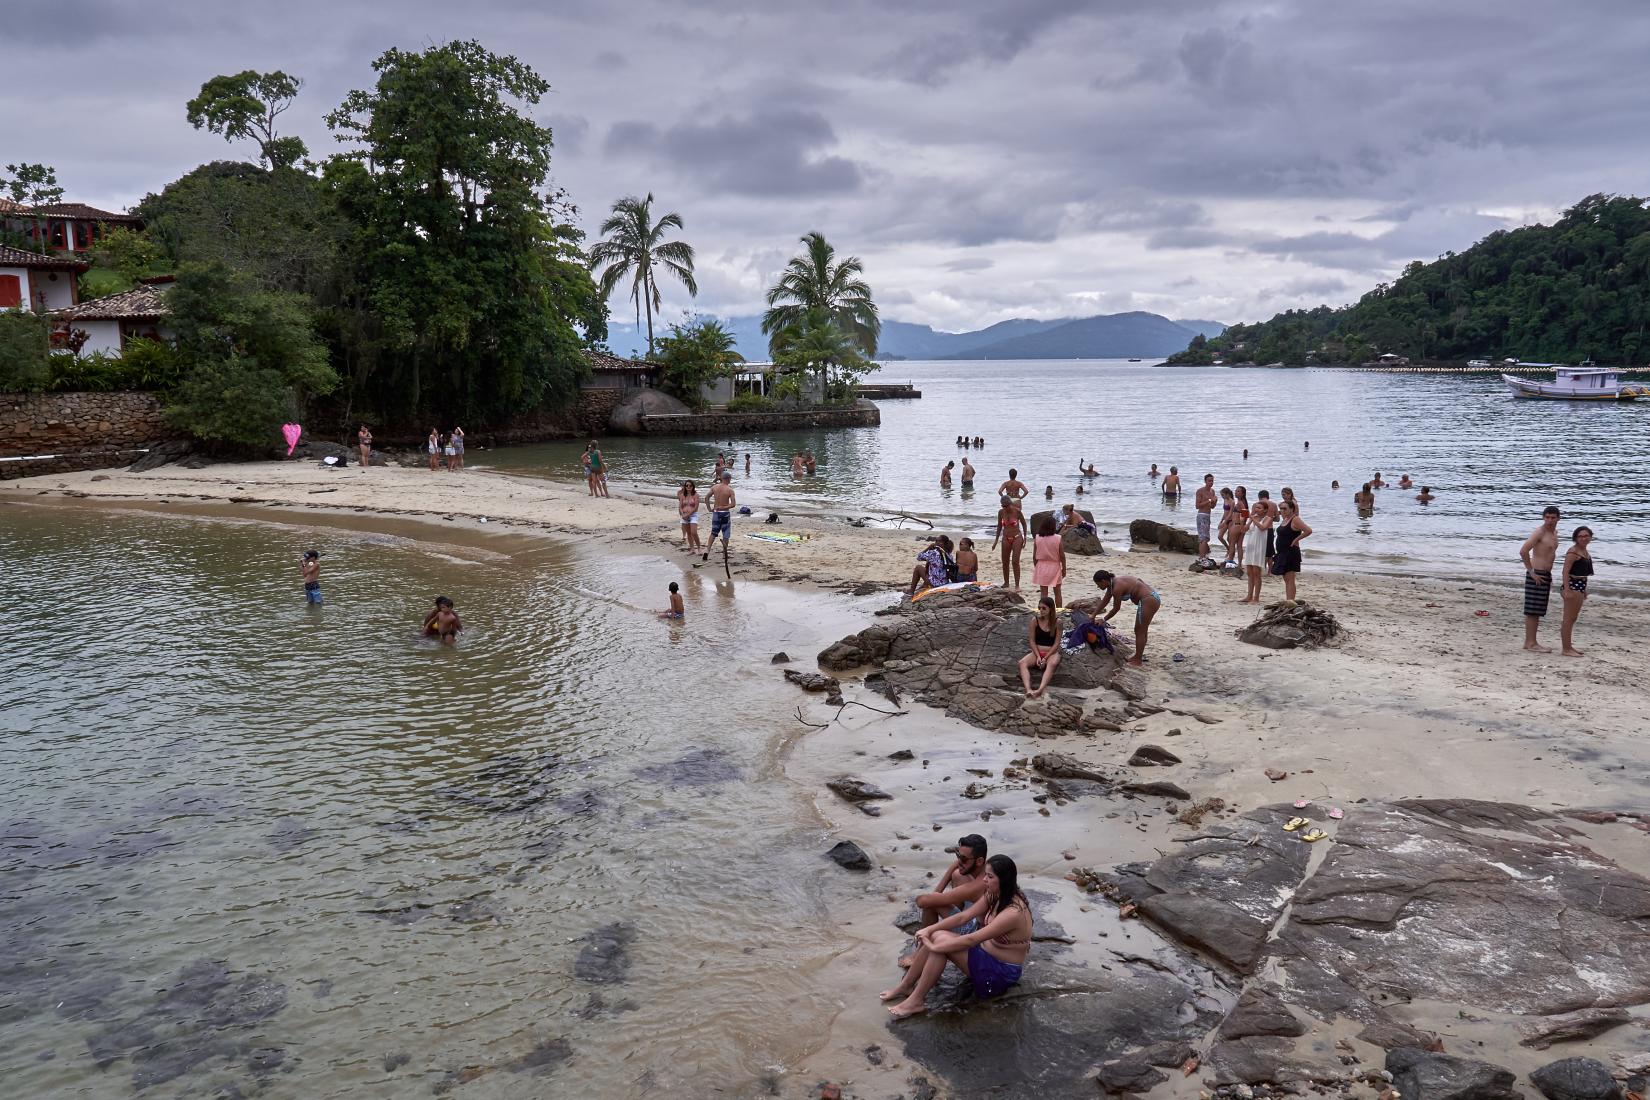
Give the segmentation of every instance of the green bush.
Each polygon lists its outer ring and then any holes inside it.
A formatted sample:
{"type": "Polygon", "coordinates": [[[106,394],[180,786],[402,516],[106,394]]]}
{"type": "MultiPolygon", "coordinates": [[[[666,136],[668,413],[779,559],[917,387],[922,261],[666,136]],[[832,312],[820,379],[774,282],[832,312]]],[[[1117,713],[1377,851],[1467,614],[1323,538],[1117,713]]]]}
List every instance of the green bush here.
{"type": "Polygon", "coordinates": [[[45,383],[48,372],[48,349],[49,327],[45,317],[23,310],[0,310],[0,392],[38,391],[45,383]]]}
{"type": "Polygon", "coordinates": [[[55,392],[159,391],[172,389],[181,378],[177,358],[169,344],[143,339],[134,339],[127,342],[123,354],[118,356],[100,352],[78,357],[63,353],[52,354],[44,389],[55,392]]]}
{"type": "Polygon", "coordinates": [[[772,403],[768,398],[756,393],[740,393],[731,398],[725,407],[730,411],[757,411],[769,408],[772,403]]]}

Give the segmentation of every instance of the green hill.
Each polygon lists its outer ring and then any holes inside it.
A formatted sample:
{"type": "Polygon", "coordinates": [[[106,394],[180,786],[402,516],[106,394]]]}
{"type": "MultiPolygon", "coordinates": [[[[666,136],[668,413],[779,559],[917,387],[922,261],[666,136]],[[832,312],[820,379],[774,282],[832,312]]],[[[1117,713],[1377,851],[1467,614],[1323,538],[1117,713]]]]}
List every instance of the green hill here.
{"type": "Polygon", "coordinates": [[[1496,232],[1459,254],[1448,253],[1432,263],[1412,262],[1392,284],[1381,284],[1352,305],[1283,312],[1264,322],[1233,325],[1215,338],[1198,337],[1168,362],[1192,365],[1214,361],[1301,364],[1308,362],[1362,362],[1385,352],[1425,359],[1514,358],[1535,361],[1637,364],[1650,357],[1650,214],[1645,198],[1593,195],[1574,205],[1556,223],[1496,232]]]}

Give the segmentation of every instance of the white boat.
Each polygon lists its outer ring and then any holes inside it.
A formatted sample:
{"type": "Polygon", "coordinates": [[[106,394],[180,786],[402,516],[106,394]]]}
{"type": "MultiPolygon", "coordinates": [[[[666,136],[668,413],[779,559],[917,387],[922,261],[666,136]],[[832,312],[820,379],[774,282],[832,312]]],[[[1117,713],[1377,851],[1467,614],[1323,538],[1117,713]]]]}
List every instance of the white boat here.
{"type": "Polygon", "coordinates": [[[1488,369],[1491,365],[1490,361],[1482,359],[1474,359],[1467,362],[1467,367],[1471,369],[1488,369]]]}
{"type": "MultiPolygon", "coordinates": [[[[1515,397],[1523,397],[1562,400],[1629,400],[1642,397],[1650,399],[1650,384],[1619,383],[1617,370],[1608,368],[1554,366],[1554,381],[1537,381],[1506,374],[1500,375],[1515,397]]],[[[1549,364],[1520,364],[1524,366],[1545,367],[1549,364]]]]}

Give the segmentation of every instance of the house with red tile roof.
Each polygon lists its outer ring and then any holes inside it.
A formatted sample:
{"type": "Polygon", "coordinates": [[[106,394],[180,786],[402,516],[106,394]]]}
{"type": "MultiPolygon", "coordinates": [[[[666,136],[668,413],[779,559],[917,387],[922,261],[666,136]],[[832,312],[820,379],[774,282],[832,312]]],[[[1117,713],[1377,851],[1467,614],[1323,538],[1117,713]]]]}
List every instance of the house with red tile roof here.
{"type": "Polygon", "coordinates": [[[170,313],[164,299],[174,277],[162,276],[144,282],[130,291],[85,301],[71,307],[54,311],[51,315],[56,330],[66,335],[78,329],[88,336],[79,349],[80,356],[100,352],[114,356],[120,356],[131,339],[170,340],[172,335],[166,323],[170,313]]]}
{"type": "Polygon", "coordinates": [[[122,226],[133,229],[141,228],[142,220],[134,215],[106,211],[83,203],[58,203],[29,206],[6,200],[0,200],[0,223],[13,232],[38,243],[43,241],[49,249],[57,252],[84,253],[90,251],[103,226],[122,226]]]}
{"type": "Polygon", "coordinates": [[[78,305],[78,279],[90,266],[87,261],[71,254],[40,253],[0,243],[0,309],[25,309],[44,314],[78,305]]]}

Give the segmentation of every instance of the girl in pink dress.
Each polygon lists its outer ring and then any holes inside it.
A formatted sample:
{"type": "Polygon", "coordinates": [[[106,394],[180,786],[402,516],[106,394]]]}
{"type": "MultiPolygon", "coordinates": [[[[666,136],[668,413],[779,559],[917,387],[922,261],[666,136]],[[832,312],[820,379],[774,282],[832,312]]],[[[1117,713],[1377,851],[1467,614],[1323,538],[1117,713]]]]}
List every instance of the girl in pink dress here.
{"type": "Polygon", "coordinates": [[[1047,597],[1053,587],[1055,607],[1062,605],[1061,588],[1066,569],[1066,561],[1062,541],[1052,517],[1045,517],[1040,526],[1033,547],[1034,562],[1033,583],[1039,585],[1041,597],[1047,597]]]}

